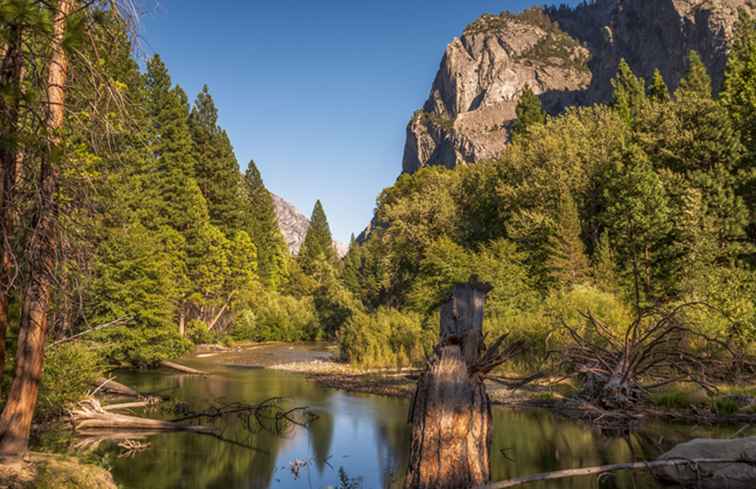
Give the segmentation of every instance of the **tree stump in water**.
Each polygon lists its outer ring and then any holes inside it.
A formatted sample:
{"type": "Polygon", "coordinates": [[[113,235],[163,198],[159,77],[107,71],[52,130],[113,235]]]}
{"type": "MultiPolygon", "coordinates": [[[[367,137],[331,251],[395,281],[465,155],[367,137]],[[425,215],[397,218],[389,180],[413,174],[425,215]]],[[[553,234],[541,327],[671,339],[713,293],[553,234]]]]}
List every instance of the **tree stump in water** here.
{"type": "Polygon", "coordinates": [[[482,329],[484,301],[491,287],[485,284],[472,283],[455,285],[452,299],[441,307],[440,340],[426,370],[419,380],[410,413],[412,432],[410,462],[404,489],[467,489],[487,483],[490,479],[490,465],[489,456],[492,432],[492,419],[489,400],[483,381],[483,373],[478,368],[484,348],[482,329]]]}

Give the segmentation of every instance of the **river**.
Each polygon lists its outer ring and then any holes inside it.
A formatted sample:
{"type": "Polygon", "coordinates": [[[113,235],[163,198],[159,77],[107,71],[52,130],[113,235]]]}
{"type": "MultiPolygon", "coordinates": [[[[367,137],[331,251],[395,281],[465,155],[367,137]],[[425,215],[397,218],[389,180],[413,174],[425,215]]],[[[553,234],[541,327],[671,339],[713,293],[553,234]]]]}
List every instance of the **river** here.
{"type": "MultiPolygon", "coordinates": [[[[261,357],[259,352],[216,353],[210,356],[186,358],[182,363],[211,372],[208,376],[183,375],[170,371],[126,371],[118,373],[118,380],[143,392],[160,392],[196,408],[232,402],[253,403],[276,397],[284,398],[284,408],[305,406],[318,417],[306,428],[293,425],[280,432],[255,425],[247,428],[239,418],[224,419],[218,426],[224,440],[208,436],[186,433],[159,434],[146,439],[147,447],[130,453],[113,441],[90,446],[86,456],[109,466],[119,486],[125,489],[319,489],[339,486],[340,471],[350,479],[359,479],[362,489],[399,488],[401,484],[409,450],[407,417],[408,401],[371,395],[354,394],[322,387],[299,374],[247,366],[261,357]]],[[[627,437],[604,437],[584,424],[563,419],[541,410],[517,411],[496,406],[493,411],[495,432],[492,453],[492,474],[494,480],[554,470],[652,458],[676,443],[698,436],[724,436],[732,430],[657,423],[627,437]]],[[[658,487],[646,476],[623,474],[613,481],[605,479],[600,487],[649,489],[658,487]]],[[[529,489],[580,489],[597,487],[594,481],[585,478],[524,485],[529,489]]],[[[291,347],[278,347],[266,350],[269,359],[292,352],[291,347]]],[[[65,445],[69,451],[75,443],[69,441],[65,445]]]]}

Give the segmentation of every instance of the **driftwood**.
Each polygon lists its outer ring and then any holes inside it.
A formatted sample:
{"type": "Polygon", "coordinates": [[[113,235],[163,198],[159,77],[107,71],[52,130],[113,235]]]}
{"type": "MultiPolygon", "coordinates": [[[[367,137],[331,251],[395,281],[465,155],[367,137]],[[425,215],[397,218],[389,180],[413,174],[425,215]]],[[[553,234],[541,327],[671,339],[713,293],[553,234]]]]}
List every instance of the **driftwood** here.
{"type": "Polygon", "coordinates": [[[484,301],[491,288],[472,279],[470,283],[454,285],[452,300],[441,306],[440,338],[426,370],[419,379],[409,415],[412,426],[410,461],[405,483],[405,489],[461,489],[483,485],[490,480],[490,450],[492,431],[492,418],[489,400],[484,383],[485,375],[508,357],[518,346],[514,345],[504,350],[500,349],[505,338],[501,338],[486,350],[482,329],[484,301]]]}
{"type": "Polygon", "coordinates": [[[206,372],[189,367],[172,362],[168,361],[161,361],[160,365],[166,368],[172,369],[184,373],[198,375],[207,375],[206,372]]]}
{"type": "Polygon", "coordinates": [[[699,465],[724,464],[743,464],[756,465],[756,460],[742,459],[730,459],[709,458],[705,459],[675,459],[607,465],[574,469],[569,469],[526,476],[480,486],[476,489],[503,489],[523,485],[527,483],[584,476],[600,474],[624,470],[648,470],[656,468],[686,465],[694,468],[699,473],[699,465]]]}
{"type": "Polygon", "coordinates": [[[100,407],[105,411],[111,411],[129,409],[148,407],[156,404],[161,400],[158,398],[150,398],[145,400],[125,403],[121,403],[102,406],[100,407]]]}
{"type": "Polygon", "coordinates": [[[117,382],[111,378],[97,378],[97,387],[96,391],[100,391],[127,397],[133,397],[137,398],[141,397],[139,393],[133,389],[123,384],[117,382]]]}
{"type": "Polygon", "coordinates": [[[69,412],[75,431],[102,430],[106,429],[136,431],[142,430],[155,431],[186,431],[204,433],[214,432],[211,428],[203,426],[181,424],[174,422],[139,417],[119,414],[104,410],[97,399],[91,398],[82,401],[73,409],[69,412]]]}

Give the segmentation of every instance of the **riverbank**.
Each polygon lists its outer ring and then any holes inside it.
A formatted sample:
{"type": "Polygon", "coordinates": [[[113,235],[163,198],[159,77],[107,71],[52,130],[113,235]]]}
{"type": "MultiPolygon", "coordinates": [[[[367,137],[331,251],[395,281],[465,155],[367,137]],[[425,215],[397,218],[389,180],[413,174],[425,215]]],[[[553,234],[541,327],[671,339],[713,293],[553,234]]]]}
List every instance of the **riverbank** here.
{"type": "Polygon", "coordinates": [[[22,459],[14,460],[0,460],[0,489],[119,489],[110,473],[105,469],[94,465],[82,463],[75,458],[59,455],[35,452],[29,452],[22,459]]]}
{"type": "MultiPolygon", "coordinates": [[[[751,408],[742,412],[718,413],[699,405],[688,407],[648,406],[631,414],[603,411],[587,403],[572,399],[566,395],[572,387],[563,383],[555,387],[536,382],[524,386],[512,387],[513,383],[486,380],[487,390],[492,403],[517,409],[544,408],[560,416],[597,423],[605,427],[638,423],[648,420],[659,420],[688,423],[747,425],[756,423],[756,398],[750,398],[751,408]]],[[[250,346],[258,353],[251,358],[245,354],[247,362],[255,362],[255,356],[264,360],[259,367],[298,373],[322,386],[346,391],[410,399],[414,393],[416,383],[421,371],[413,368],[395,369],[363,369],[338,361],[336,345],[300,345],[269,344],[250,346]]]]}

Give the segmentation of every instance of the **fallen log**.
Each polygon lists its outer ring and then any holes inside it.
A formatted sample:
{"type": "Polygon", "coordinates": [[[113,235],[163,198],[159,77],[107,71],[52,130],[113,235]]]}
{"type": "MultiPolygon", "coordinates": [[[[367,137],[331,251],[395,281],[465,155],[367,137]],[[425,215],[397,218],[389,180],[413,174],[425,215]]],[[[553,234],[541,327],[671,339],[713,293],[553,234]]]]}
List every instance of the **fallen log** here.
{"type": "Polygon", "coordinates": [[[648,462],[639,462],[607,465],[574,469],[569,469],[520,477],[476,487],[476,489],[503,489],[522,485],[533,482],[601,474],[625,470],[639,470],[686,465],[696,468],[701,465],[722,464],[739,464],[756,465],[756,460],[744,459],[701,458],[703,459],[671,459],[648,462]]]}
{"type": "Polygon", "coordinates": [[[108,393],[129,397],[140,397],[139,393],[133,389],[112,379],[103,378],[97,378],[97,391],[101,390],[108,393]]]}
{"type": "Polygon", "coordinates": [[[161,361],[160,364],[163,367],[179,371],[183,373],[191,374],[196,375],[207,375],[206,372],[189,367],[172,362],[168,361],[161,361]]]}
{"type": "Polygon", "coordinates": [[[151,398],[146,400],[124,403],[113,404],[104,406],[101,406],[104,411],[111,411],[129,409],[147,407],[158,403],[161,400],[158,398],[151,398]]]}
{"type": "Polygon", "coordinates": [[[105,430],[109,429],[125,431],[136,431],[143,430],[164,432],[169,431],[186,431],[204,433],[213,433],[212,429],[204,426],[180,424],[175,422],[152,419],[114,413],[104,410],[97,399],[91,398],[82,401],[73,409],[69,412],[75,431],[98,430],[105,430]]]}

